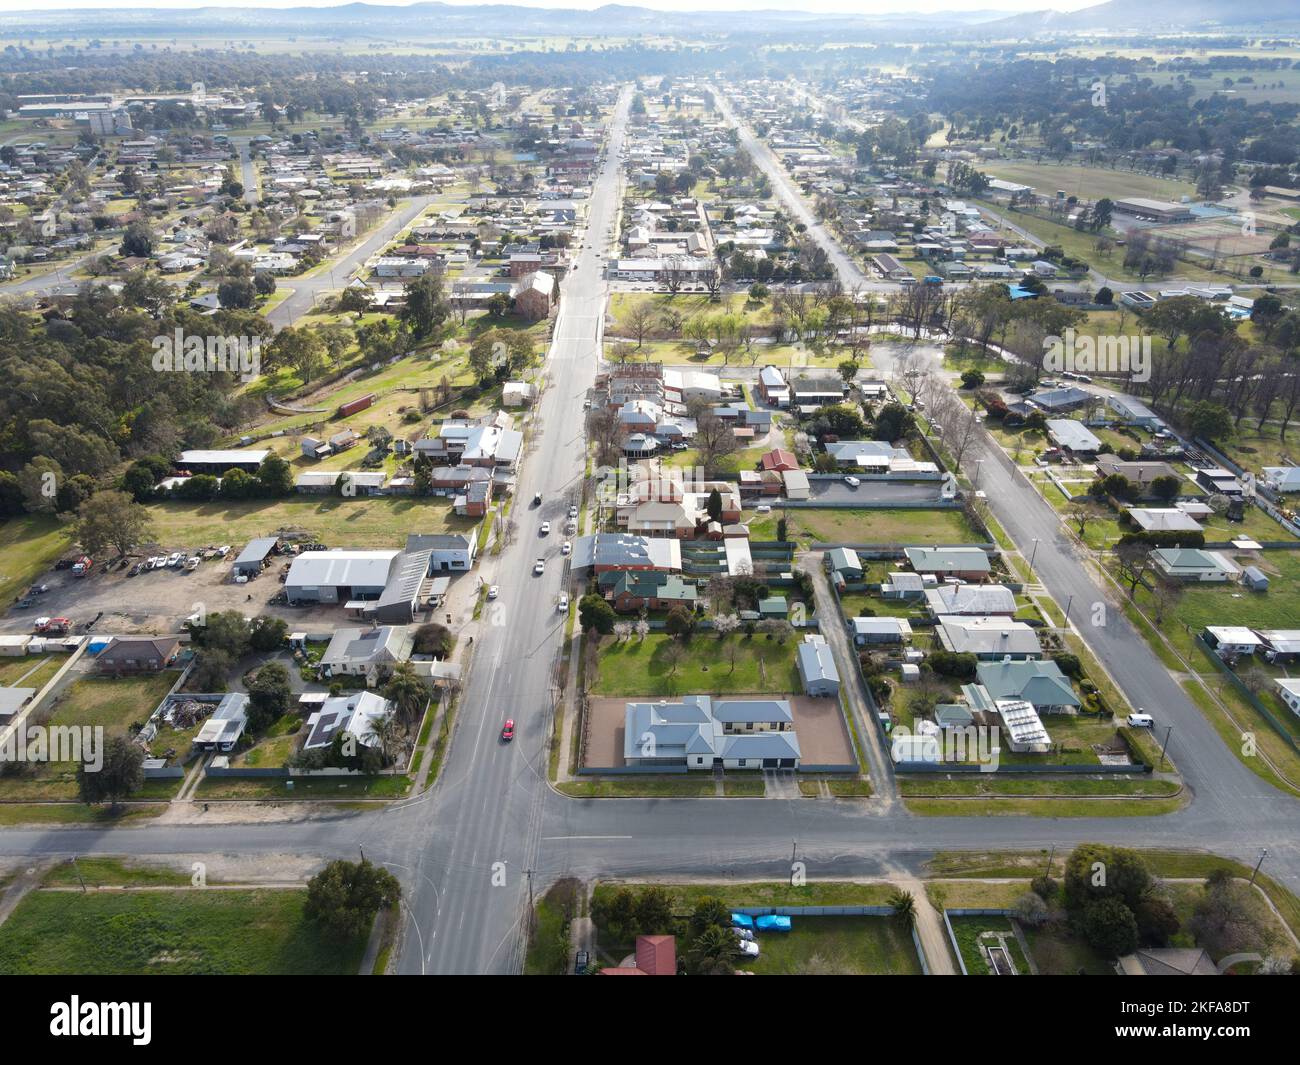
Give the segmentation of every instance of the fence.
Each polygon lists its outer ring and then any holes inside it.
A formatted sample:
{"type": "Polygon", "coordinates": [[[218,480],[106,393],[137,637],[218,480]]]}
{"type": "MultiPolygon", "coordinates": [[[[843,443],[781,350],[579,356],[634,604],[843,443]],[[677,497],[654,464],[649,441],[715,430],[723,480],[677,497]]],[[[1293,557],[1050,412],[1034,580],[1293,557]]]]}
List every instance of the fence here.
{"type": "Polygon", "coordinates": [[[991,916],[1010,917],[1011,911],[1004,909],[985,909],[964,908],[960,909],[943,909],[943,916],[945,927],[962,975],[970,975],[967,969],[950,920],[950,915],[959,917],[966,916],[991,916]]]}
{"type": "Polygon", "coordinates": [[[1259,713],[1263,716],[1282,739],[1295,753],[1300,753],[1300,745],[1295,737],[1245,684],[1220,656],[1211,649],[1200,635],[1195,637],[1196,645],[1206,654],[1221,673],[1227,677],[1237,692],[1259,713]]]}

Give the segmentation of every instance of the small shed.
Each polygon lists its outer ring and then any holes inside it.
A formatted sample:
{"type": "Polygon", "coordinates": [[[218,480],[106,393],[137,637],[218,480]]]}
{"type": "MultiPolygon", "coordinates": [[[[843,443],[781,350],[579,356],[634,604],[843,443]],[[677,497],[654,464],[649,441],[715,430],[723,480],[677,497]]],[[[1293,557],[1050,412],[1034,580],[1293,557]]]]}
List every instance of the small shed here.
{"type": "Polygon", "coordinates": [[[785,596],[774,596],[758,601],[758,612],[763,619],[775,618],[786,618],[788,614],[788,604],[785,596]]]}
{"type": "Polygon", "coordinates": [[[235,574],[253,576],[261,572],[266,559],[277,547],[279,540],[275,537],[264,537],[251,540],[232,564],[235,574]]]}
{"type": "Polygon", "coordinates": [[[1244,586],[1253,591],[1267,591],[1269,587],[1269,577],[1256,566],[1248,566],[1243,570],[1241,582],[1244,586]]]}

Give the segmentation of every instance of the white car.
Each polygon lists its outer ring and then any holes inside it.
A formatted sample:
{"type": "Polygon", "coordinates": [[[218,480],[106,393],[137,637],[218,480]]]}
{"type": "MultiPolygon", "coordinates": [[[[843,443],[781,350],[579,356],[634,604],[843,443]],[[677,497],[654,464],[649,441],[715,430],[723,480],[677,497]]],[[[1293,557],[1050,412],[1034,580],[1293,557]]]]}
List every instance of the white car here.
{"type": "Polygon", "coordinates": [[[561,554],[566,556],[570,554],[572,550],[572,545],[570,541],[564,541],[561,550],[561,554]]]}
{"type": "Polygon", "coordinates": [[[558,598],[557,609],[560,612],[567,612],[569,608],[569,598],[567,593],[561,593],[558,598]]]}
{"type": "Polygon", "coordinates": [[[166,561],[166,567],[173,568],[179,566],[186,556],[181,552],[176,552],[169,556],[166,561]]]}
{"type": "Polygon", "coordinates": [[[1127,716],[1127,724],[1131,727],[1154,728],[1154,721],[1151,715],[1143,713],[1134,713],[1127,716]]]}
{"type": "Polygon", "coordinates": [[[568,512],[568,517],[571,519],[576,519],[578,516],[578,507],[575,505],[570,505],[568,512]]]}
{"type": "Polygon", "coordinates": [[[860,479],[854,476],[849,475],[844,477],[844,482],[849,486],[854,488],[859,487],[861,483],[860,479]]]}
{"type": "Polygon", "coordinates": [[[537,558],[533,569],[534,575],[540,575],[544,572],[545,562],[544,558],[537,558]]]}
{"type": "Polygon", "coordinates": [[[499,593],[499,589],[497,585],[494,584],[488,587],[487,596],[487,600],[494,600],[498,598],[499,593]]]}
{"type": "Polygon", "coordinates": [[[753,941],[738,940],[737,944],[738,952],[748,958],[758,958],[760,955],[760,948],[758,943],[753,941]]]}
{"type": "Polygon", "coordinates": [[[540,530],[540,534],[543,536],[549,535],[551,528],[549,521],[545,521],[541,523],[540,530]]]}

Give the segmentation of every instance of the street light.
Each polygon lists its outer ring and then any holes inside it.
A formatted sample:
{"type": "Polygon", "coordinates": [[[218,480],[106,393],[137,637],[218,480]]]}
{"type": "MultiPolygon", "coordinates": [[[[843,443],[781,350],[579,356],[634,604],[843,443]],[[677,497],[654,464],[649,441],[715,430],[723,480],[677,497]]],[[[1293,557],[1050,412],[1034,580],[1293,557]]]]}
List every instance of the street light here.
{"type": "Polygon", "coordinates": [[[1033,548],[1031,552],[1031,557],[1029,562],[1029,566],[1031,570],[1033,569],[1037,548],[1040,542],[1040,538],[1033,538],[1032,540],[1033,548]]]}
{"type": "Polygon", "coordinates": [[[975,472],[974,487],[978,489],[979,485],[983,458],[977,458],[975,466],[975,472]]]}
{"type": "Polygon", "coordinates": [[[1255,882],[1258,873],[1263,861],[1268,854],[1267,848],[1262,848],[1258,860],[1254,869],[1249,883],[1253,886],[1255,882]]]}

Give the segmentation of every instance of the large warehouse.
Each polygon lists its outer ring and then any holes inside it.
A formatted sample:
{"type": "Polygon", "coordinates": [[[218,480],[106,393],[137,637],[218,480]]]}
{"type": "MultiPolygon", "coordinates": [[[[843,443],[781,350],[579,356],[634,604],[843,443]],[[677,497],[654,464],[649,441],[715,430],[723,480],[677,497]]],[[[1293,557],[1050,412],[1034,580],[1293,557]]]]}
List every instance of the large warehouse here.
{"type": "Polygon", "coordinates": [[[1113,204],[1113,210],[1118,213],[1156,222],[1169,223],[1190,221],[1194,219],[1195,215],[1187,204],[1143,198],[1116,199],[1113,204]]]}

